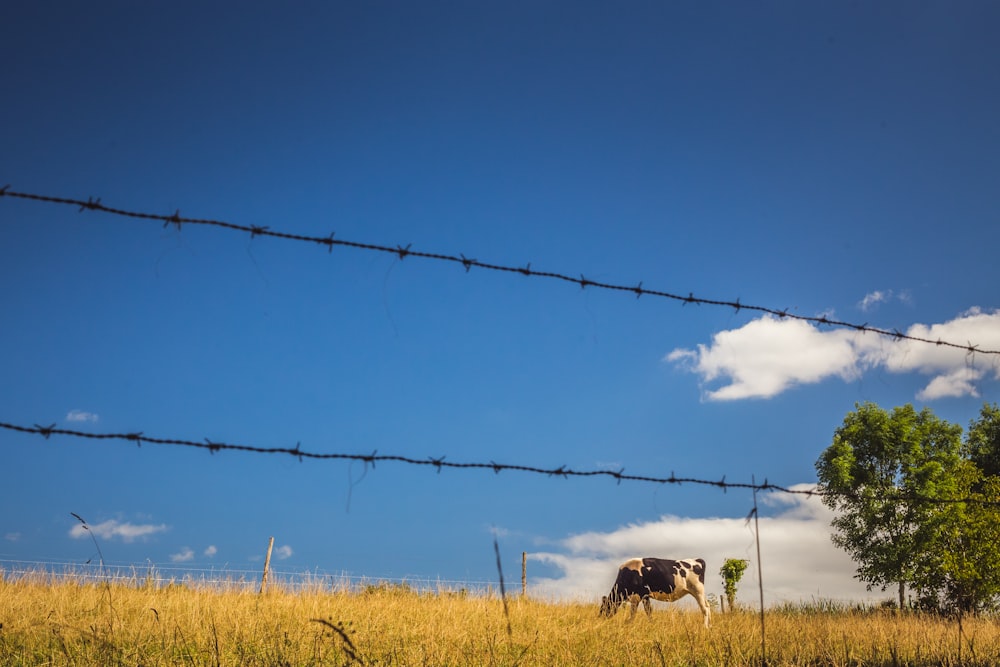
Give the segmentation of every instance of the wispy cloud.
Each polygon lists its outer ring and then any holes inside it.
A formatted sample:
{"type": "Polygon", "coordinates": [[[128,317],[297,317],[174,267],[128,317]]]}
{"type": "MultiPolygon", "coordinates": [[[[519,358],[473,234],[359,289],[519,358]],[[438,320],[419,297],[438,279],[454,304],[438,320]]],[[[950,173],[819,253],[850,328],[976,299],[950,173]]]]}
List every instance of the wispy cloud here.
{"type": "Polygon", "coordinates": [[[216,555],[218,550],[214,545],[210,545],[204,550],[203,554],[207,557],[212,557],[216,555]]]}
{"type": "Polygon", "coordinates": [[[500,539],[507,538],[511,534],[510,530],[504,527],[500,527],[495,525],[490,525],[489,530],[490,534],[496,539],[500,539]]]}
{"type": "Polygon", "coordinates": [[[858,307],[863,311],[867,312],[874,308],[879,304],[884,302],[887,298],[886,292],[880,291],[875,291],[868,294],[858,303],[858,307]]]}
{"type": "Polygon", "coordinates": [[[4,540],[11,542],[18,542],[21,538],[21,532],[9,532],[4,535],[4,540]]]}
{"type": "Polygon", "coordinates": [[[86,411],[74,409],[67,413],[66,418],[67,422],[80,422],[97,423],[99,420],[99,415],[86,411]]]}
{"type": "MultiPolygon", "coordinates": [[[[844,329],[824,330],[806,321],[763,316],[737,329],[716,333],[709,345],[699,344],[696,349],[677,348],[664,359],[699,375],[703,383],[724,382],[721,387],[705,390],[707,400],[731,400],[773,397],[797,385],[817,383],[833,376],[848,381],[859,378],[867,371],[879,367],[894,373],[915,373],[932,377],[916,397],[922,401],[945,397],[978,396],[977,384],[987,378],[1000,379],[1000,367],[996,360],[980,356],[971,359],[965,350],[907,340],[894,340],[844,329]]],[[[933,325],[914,324],[904,333],[918,338],[973,344],[985,349],[1000,349],[1000,310],[989,312],[974,308],[949,321],[933,325]]]]}
{"type": "Polygon", "coordinates": [[[145,539],[154,534],[166,531],[168,527],[164,524],[135,524],[127,522],[122,522],[113,519],[97,524],[75,524],[68,534],[73,538],[78,539],[87,538],[91,534],[104,539],[120,539],[124,542],[128,543],[138,540],[145,539]]]}
{"type": "Polygon", "coordinates": [[[283,560],[288,558],[293,555],[293,551],[291,547],[287,545],[279,546],[275,551],[275,555],[278,559],[283,560]]]}
{"type": "MultiPolygon", "coordinates": [[[[691,518],[664,516],[657,520],[632,524],[607,532],[590,532],[571,536],[557,542],[558,550],[529,554],[529,559],[549,564],[561,571],[561,576],[546,578],[532,577],[531,593],[539,597],[596,601],[610,590],[620,563],[635,556],[651,556],[667,558],[705,558],[708,568],[706,587],[709,593],[721,596],[723,589],[719,569],[727,558],[748,559],[751,563],[741,583],[739,600],[752,605],[758,597],[757,555],[752,523],[744,518],[691,518]]],[[[847,554],[833,546],[830,535],[831,514],[818,498],[803,495],[765,494],[761,500],[777,508],[777,515],[759,518],[762,573],[765,604],[820,599],[851,601],[883,599],[891,596],[867,591],[865,585],[853,578],[856,567],[847,554]]],[[[812,485],[797,485],[797,489],[810,489],[812,485]]]]}
{"type": "Polygon", "coordinates": [[[175,563],[188,562],[194,559],[194,551],[188,547],[182,547],[182,549],[177,553],[170,555],[170,560],[175,563]]]}
{"type": "Polygon", "coordinates": [[[907,304],[912,302],[911,294],[906,290],[897,292],[893,290],[875,290],[864,297],[857,305],[863,312],[868,312],[877,308],[878,305],[888,302],[894,299],[907,304]]]}

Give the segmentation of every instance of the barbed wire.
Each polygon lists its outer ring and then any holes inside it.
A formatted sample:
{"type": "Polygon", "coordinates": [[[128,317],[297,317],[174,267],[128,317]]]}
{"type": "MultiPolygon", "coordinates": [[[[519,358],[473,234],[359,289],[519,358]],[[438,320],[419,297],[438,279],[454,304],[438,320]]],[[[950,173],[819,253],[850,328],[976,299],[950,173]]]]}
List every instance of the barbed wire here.
{"type": "Polygon", "coordinates": [[[327,236],[310,236],[274,230],[267,226],[245,225],[220,220],[183,217],[178,209],[170,215],[125,210],[104,205],[99,198],[90,197],[86,200],[13,191],[6,185],[0,188],[0,198],[7,196],[34,201],[79,207],[80,212],[92,210],[130,218],[163,222],[164,228],[172,224],[179,230],[183,224],[207,225],[247,233],[252,238],[260,236],[324,245],[331,253],[334,246],[392,254],[403,260],[409,256],[461,264],[468,273],[473,267],[482,269],[558,280],[578,285],[583,289],[590,287],[618,292],[635,294],[636,298],[647,296],[669,299],[686,304],[706,305],[732,308],[737,312],[744,310],[826,326],[851,329],[861,333],[872,333],[899,341],[903,340],[958,349],[971,355],[978,354],[1000,355],[1000,350],[982,349],[970,342],[963,344],[937,339],[932,339],[906,334],[896,329],[887,329],[835,319],[825,316],[804,316],[766,306],[741,303],[738,298],[734,301],[702,298],[690,293],[686,296],[661,290],[646,288],[641,281],[635,285],[614,284],[588,279],[582,273],[577,277],[555,272],[533,269],[530,262],[523,266],[502,265],[479,261],[461,254],[457,256],[411,249],[411,244],[392,247],[336,238],[334,232],[327,236]]]}
{"type": "Polygon", "coordinates": [[[494,461],[484,462],[457,462],[446,460],[446,456],[419,458],[399,455],[379,454],[376,450],[369,454],[351,453],[327,453],[313,452],[302,449],[299,442],[295,447],[268,447],[220,442],[206,439],[202,442],[180,439],[150,437],[141,432],[129,433],[94,433],[58,428],[53,424],[49,426],[26,426],[0,422],[0,428],[18,432],[39,435],[48,440],[53,434],[95,440],[119,440],[133,443],[139,446],[146,444],[187,447],[206,450],[213,454],[222,451],[235,451],[259,454],[275,454],[292,456],[301,460],[340,460],[362,462],[373,467],[379,462],[394,462],[435,468],[439,472],[444,469],[472,469],[491,470],[496,473],[507,471],[515,471],[545,475],[551,477],[607,477],[619,481],[676,484],[686,483],[713,486],[724,489],[748,489],[767,490],[816,495],[815,491],[789,489],[768,483],[758,484],[729,482],[724,478],[714,481],[674,476],[662,477],[626,474],[624,468],[617,470],[598,469],[594,470],[575,470],[563,465],[557,468],[544,468],[528,465],[499,463],[494,461]]]}
{"type": "MultiPolygon", "coordinates": [[[[151,437],[142,432],[124,433],[93,433],[40,425],[27,426],[0,422],[0,428],[22,433],[38,435],[48,440],[53,434],[92,440],[117,440],[133,443],[140,447],[144,444],[187,447],[209,451],[212,455],[221,451],[231,451],[292,456],[301,460],[337,460],[361,462],[374,468],[378,462],[392,462],[434,468],[439,473],[444,469],[471,470],[491,470],[497,474],[508,471],[529,473],[555,478],[605,477],[615,480],[619,485],[623,482],[639,482],[666,485],[681,485],[686,484],[713,487],[723,490],[745,490],[779,493],[818,498],[831,497],[862,499],[862,494],[829,491],[821,488],[796,489],[771,483],[766,478],[762,483],[750,482],[729,482],[724,475],[719,481],[690,477],[680,477],[671,472],[668,477],[625,473],[625,467],[615,470],[603,469],[577,470],[564,465],[556,468],[545,468],[531,465],[490,462],[462,462],[448,461],[445,456],[420,458],[398,455],[379,454],[377,450],[369,454],[312,452],[302,449],[300,442],[294,447],[268,447],[220,442],[207,439],[201,442],[182,439],[151,437]]],[[[1000,500],[973,497],[953,498],[936,498],[897,492],[879,496],[883,501],[922,503],[937,505],[965,503],[1000,507],[1000,500]]]]}

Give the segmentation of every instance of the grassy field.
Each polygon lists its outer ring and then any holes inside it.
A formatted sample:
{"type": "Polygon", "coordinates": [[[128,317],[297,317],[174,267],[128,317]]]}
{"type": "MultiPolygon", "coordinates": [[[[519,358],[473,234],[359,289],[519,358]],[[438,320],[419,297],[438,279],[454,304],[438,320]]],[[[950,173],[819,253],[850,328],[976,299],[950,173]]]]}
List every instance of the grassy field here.
{"type": "MultiPolygon", "coordinates": [[[[626,609],[611,620],[599,618],[596,604],[555,604],[509,596],[506,607],[498,596],[415,592],[399,586],[371,586],[362,591],[250,592],[244,589],[177,585],[163,587],[51,582],[39,576],[0,581],[0,665],[119,665],[152,667],[158,665],[254,666],[313,665],[761,665],[761,625],[758,613],[751,611],[713,615],[713,628],[705,630],[695,603],[689,599],[670,605],[655,603],[651,620],[641,613],[630,623],[626,609]]],[[[881,666],[896,665],[1000,665],[1000,630],[992,619],[965,619],[960,636],[958,624],[934,617],[885,611],[850,611],[815,605],[768,611],[765,617],[767,665],[881,666]]]]}

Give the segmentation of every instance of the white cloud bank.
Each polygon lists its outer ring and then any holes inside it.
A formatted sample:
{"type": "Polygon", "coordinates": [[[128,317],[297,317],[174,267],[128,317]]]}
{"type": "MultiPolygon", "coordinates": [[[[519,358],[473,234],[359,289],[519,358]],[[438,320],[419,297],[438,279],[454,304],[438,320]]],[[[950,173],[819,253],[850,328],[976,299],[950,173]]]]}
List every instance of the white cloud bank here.
{"type": "MultiPolygon", "coordinates": [[[[825,330],[807,321],[774,317],[768,315],[752,321],[740,328],[716,333],[710,345],[699,344],[696,350],[678,348],[669,353],[664,359],[699,375],[705,384],[721,379],[727,383],[704,394],[708,400],[735,400],[751,398],[770,398],[796,385],[817,383],[829,377],[837,377],[845,381],[857,380],[868,370],[882,368],[893,373],[915,373],[931,376],[930,382],[916,395],[919,400],[931,400],[945,397],[980,396],[976,385],[987,378],[1000,379],[1000,367],[996,358],[983,355],[970,355],[963,349],[903,339],[897,340],[873,334],[844,329],[825,330]]],[[[933,325],[914,324],[903,334],[934,341],[940,340],[992,350],[1000,349],[1000,310],[987,312],[974,308],[949,321],[933,325]]]]}
{"type": "Polygon", "coordinates": [[[86,538],[91,534],[104,539],[120,539],[124,542],[129,543],[139,539],[144,539],[154,534],[165,531],[169,528],[164,524],[155,525],[151,524],[134,524],[111,519],[98,524],[76,524],[69,532],[70,536],[77,539],[86,538]]]}
{"type": "MultiPolygon", "coordinates": [[[[608,533],[591,532],[572,536],[558,542],[558,551],[531,553],[529,559],[555,566],[563,575],[555,578],[536,578],[529,575],[531,595],[544,598],[596,601],[609,592],[621,562],[636,556],[675,558],[701,557],[707,561],[706,589],[710,594],[723,595],[723,586],[719,570],[727,558],[748,559],[750,564],[738,587],[738,601],[745,605],[757,605],[759,597],[756,548],[752,523],[744,518],[690,518],[663,516],[659,520],[628,525],[608,533]]],[[[763,496],[763,502],[782,507],[777,515],[759,518],[762,573],[765,605],[830,600],[841,602],[873,602],[892,598],[892,592],[867,591],[865,585],[853,578],[856,567],[847,554],[832,545],[830,522],[833,516],[817,496],[773,494],[763,496]]],[[[678,602],[696,609],[694,599],[678,602]]],[[[814,485],[797,485],[794,489],[808,490],[814,485]]]]}

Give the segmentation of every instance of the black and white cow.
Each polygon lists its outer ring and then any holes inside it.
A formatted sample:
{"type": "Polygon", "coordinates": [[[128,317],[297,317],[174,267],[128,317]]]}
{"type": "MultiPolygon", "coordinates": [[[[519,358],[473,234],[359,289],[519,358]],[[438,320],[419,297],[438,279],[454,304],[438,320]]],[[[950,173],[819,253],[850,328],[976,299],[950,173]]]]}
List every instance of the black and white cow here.
{"type": "Polygon", "coordinates": [[[706,628],[710,623],[710,609],[705,593],[704,585],[706,568],[704,559],[669,560],[654,558],[635,558],[625,562],[620,566],[616,581],[609,595],[602,598],[601,615],[612,617],[626,600],[631,603],[630,620],[634,618],[639,602],[643,603],[647,615],[651,615],[651,598],[660,601],[673,602],[689,594],[697,600],[703,614],[706,628]]]}

